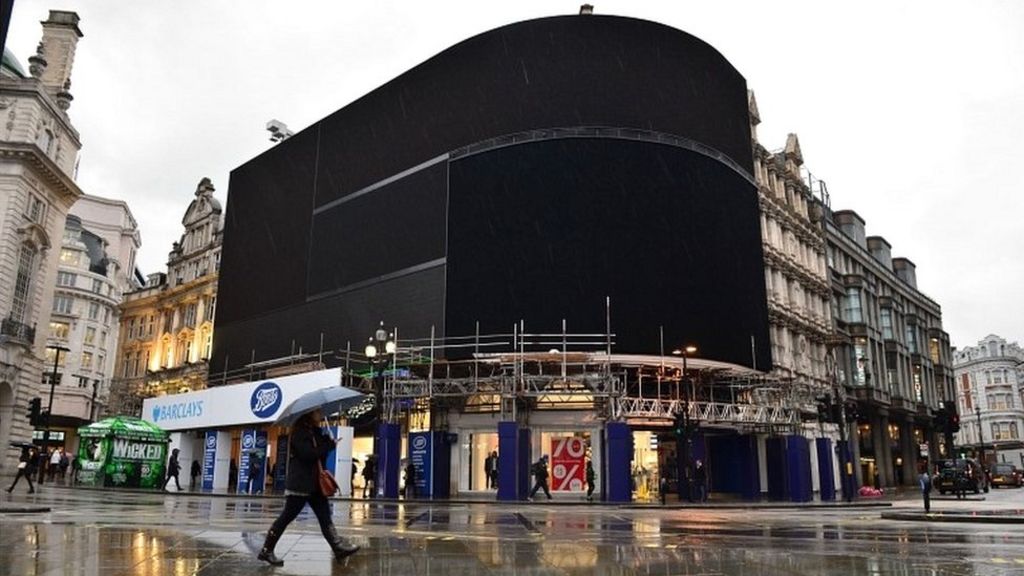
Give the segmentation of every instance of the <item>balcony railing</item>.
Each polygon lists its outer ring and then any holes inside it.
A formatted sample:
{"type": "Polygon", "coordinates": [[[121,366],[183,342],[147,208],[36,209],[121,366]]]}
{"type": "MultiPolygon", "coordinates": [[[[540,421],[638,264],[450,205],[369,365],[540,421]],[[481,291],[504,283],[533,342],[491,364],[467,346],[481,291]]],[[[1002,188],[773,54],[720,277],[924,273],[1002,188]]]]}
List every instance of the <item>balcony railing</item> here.
{"type": "Polygon", "coordinates": [[[7,336],[13,339],[22,341],[28,343],[34,342],[35,338],[35,327],[23,323],[10,318],[4,318],[0,324],[0,334],[7,336]]]}

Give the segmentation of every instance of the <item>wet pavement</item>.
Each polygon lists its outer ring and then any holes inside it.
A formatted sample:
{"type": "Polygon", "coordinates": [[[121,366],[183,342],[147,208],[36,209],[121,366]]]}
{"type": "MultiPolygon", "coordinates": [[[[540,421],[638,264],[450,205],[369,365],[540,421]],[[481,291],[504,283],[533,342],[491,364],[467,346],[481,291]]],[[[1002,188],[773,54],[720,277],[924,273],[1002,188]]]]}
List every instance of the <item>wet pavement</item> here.
{"type": "MultiPolygon", "coordinates": [[[[335,563],[311,513],[307,509],[286,532],[277,548],[286,565],[275,569],[254,559],[264,531],[282,507],[283,500],[86,491],[46,487],[36,494],[3,495],[2,505],[51,507],[48,513],[0,513],[0,575],[158,576],[280,574],[610,575],[727,574],[759,575],[826,574],[1024,574],[1024,526],[985,524],[946,524],[882,520],[883,509],[634,509],[597,505],[590,507],[538,504],[387,504],[335,502],[332,509],[338,529],[364,547],[344,564],[335,563]]],[[[990,493],[984,502],[941,502],[941,508],[948,511],[1024,509],[1024,489],[990,493]]],[[[910,512],[920,509],[916,500],[896,500],[893,510],[910,512]]]]}

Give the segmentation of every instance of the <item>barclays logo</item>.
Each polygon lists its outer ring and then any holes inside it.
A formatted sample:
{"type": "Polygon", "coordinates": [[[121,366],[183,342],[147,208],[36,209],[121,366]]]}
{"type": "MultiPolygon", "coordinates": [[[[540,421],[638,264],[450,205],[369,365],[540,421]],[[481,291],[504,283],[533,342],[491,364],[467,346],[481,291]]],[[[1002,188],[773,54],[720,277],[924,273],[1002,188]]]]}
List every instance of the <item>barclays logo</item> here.
{"type": "Polygon", "coordinates": [[[206,437],[206,447],[211,449],[216,448],[217,440],[216,435],[211,434],[206,437]]]}
{"type": "Polygon", "coordinates": [[[258,418],[267,418],[274,415],[280,407],[282,402],[282,393],[280,387],[276,384],[272,382],[265,382],[257,387],[253,392],[250,403],[250,407],[253,414],[258,418]]]}
{"type": "Polygon", "coordinates": [[[427,437],[422,435],[413,438],[413,448],[416,450],[422,450],[426,448],[427,444],[427,437]]]}
{"type": "Polygon", "coordinates": [[[162,421],[192,418],[198,418],[202,416],[204,411],[204,401],[200,400],[181,402],[154,406],[152,413],[153,423],[162,421]]]}

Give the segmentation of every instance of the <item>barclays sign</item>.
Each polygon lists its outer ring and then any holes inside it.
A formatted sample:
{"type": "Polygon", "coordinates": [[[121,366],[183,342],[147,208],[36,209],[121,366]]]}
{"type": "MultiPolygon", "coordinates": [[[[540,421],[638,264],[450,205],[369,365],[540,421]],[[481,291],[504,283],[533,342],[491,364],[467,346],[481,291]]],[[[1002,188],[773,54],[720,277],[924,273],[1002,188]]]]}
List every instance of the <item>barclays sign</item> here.
{"type": "Polygon", "coordinates": [[[250,401],[250,408],[254,416],[261,419],[269,418],[275,414],[280,407],[282,402],[282,393],[280,387],[273,382],[264,382],[253,391],[250,401]]]}

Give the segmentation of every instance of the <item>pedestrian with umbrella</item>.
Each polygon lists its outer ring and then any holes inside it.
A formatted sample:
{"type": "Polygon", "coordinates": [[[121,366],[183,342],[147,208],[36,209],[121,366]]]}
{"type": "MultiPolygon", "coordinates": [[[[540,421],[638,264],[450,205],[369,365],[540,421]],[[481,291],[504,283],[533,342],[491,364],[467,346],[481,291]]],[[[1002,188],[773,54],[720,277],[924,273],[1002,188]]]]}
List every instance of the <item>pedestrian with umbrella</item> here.
{"type": "Polygon", "coordinates": [[[358,551],[360,547],[339,536],[333,523],[327,494],[321,487],[321,477],[325,474],[323,465],[327,455],[334,448],[337,441],[321,429],[320,424],[324,417],[324,411],[335,412],[362,401],[362,394],[346,388],[337,387],[312,392],[300,397],[282,412],[275,424],[280,425],[292,425],[289,434],[289,461],[287,469],[285,507],[268,532],[257,558],[275,566],[284,565],[283,560],[274,554],[276,544],[287,527],[308,503],[318,520],[322,533],[339,562],[358,551]]]}

